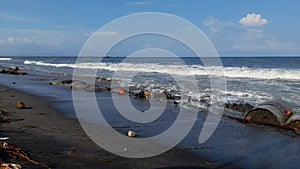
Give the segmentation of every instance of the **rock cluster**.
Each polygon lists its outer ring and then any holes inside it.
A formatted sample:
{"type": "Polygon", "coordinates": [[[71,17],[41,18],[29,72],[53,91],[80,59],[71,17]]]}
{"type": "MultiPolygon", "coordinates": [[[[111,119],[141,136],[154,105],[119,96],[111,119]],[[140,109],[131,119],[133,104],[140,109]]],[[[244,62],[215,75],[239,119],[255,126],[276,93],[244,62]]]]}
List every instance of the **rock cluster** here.
{"type": "Polygon", "coordinates": [[[0,73],[4,74],[8,74],[21,75],[26,75],[27,73],[28,72],[24,72],[20,71],[19,67],[11,67],[13,68],[4,69],[0,71],[0,73]]]}
{"type": "Polygon", "coordinates": [[[235,111],[236,111],[240,112],[245,113],[255,107],[247,103],[225,103],[225,108],[235,111]]]}
{"type": "Polygon", "coordinates": [[[48,84],[57,86],[58,85],[62,85],[69,88],[73,90],[80,90],[88,92],[99,92],[110,91],[111,89],[109,85],[101,83],[102,84],[94,84],[94,85],[86,83],[86,82],[70,80],[62,80],[64,81],[59,81],[51,82],[48,84]]]}

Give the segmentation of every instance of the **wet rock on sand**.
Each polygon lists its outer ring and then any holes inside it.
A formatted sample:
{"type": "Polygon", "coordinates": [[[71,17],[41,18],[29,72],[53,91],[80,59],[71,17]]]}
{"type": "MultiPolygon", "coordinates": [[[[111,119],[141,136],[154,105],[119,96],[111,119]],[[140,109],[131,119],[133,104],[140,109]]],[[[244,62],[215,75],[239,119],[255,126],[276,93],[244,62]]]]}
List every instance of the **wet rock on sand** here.
{"type": "Polygon", "coordinates": [[[4,123],[8,122],[19,121],[23,120],[23,119],[16,116],[14,114],[9,112],[10,111],[4,110],[0,110],[0,123],[4,123]]]}
{"type": "Polygon", "coordinates": [[[0,73],[4,74],[8,74],[21,75],[26,75],[27,73],[28,72],[24,72],[20,71],[19,67],[11,67],[13,68],[3,69],[1,70],[0,73]]]}
{"type": "Polygon", "coordinates": [[[56,86],[63,85],[73,90],[79,90],[89,92],[102,92],[109,91],[112,89],[107,84],[106,82],[108,81],[105,81],[105,85],[101,83],[98,85],[86,84],[88,83],[80,81],[66,80],[62,80],[64,81],[59,81],[51,82],[48,84],[56,86]]]}
{"type": "Polygon", "coordinates": [[[74,82],[71,80],[62,80],[64,81],[58,81],[48,83],[51,85],[57,85],[70,84],[74,82]]]}
{"type": "Polygon", "coordinates": [[[0,122],[8,122],[9,120],[8,116],[8,112],[4,110],[0,110],[0,122]]]}
{"type": "Polygon", "coordinates": [[[62,83],[66,85],[65,86],[70,88],[74,90],[83,90],[87,87],[87,83],[79,81],[71,81],[68,83],[62,83]]]}
{"type": "Polygon", "coordinates": [[[254,106],[251,105],[247,103],[238,103],[240,104],[236,103],[225,103],[225,108],[235,111],[236,111],[240,112],[245,113],[253,108],[254,106]]]}
{"type": "Polygon", "coordinates": [[[112,90],[108,87],[95,85],[87,85],[84,89],[84,91],[89,92],[104,92],[112,90]]]}

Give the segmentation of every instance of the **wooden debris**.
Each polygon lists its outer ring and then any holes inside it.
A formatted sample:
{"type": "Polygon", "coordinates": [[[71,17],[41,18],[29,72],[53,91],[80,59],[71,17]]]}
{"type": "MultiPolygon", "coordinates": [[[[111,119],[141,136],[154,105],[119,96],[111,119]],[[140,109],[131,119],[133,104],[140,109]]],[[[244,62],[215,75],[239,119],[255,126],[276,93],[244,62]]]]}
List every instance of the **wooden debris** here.
{"type": "MultiPolygon", "coordinates": [[[[45,167],[45,168],[49,169],[51,168],[42,163],[32,160],[27,153],[14,145],[7,143],[9,142],[4,141],[0,141],[0,152],[4,154],[6,154],[15,161],[17,158],[18,157],[23,159],[33,164],[45,167]]],[[[21,166],[17,164],[7,163],[3,162],[2,159],[0,159],[1,169],[6,167],[7,168],[11,167],[13,169],[20,169],[21,167],[21,166]]]]}

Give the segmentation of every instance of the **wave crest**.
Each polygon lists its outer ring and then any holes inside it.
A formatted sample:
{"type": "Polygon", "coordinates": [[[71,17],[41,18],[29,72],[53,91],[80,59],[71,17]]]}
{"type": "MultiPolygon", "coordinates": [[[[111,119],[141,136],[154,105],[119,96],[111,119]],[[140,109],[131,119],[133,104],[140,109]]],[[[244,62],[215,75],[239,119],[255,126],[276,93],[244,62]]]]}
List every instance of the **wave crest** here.
{"type": "Polygon", "coordinates": [[[0,61],[10,61],[12,59],[10,58],[0,58],[0,61]]]}
{"type": "Polygon", "coordinates": [[[237,67],[223,67],[224,74],[220,74],[220,67],[207,67],[199,65],[193,65],[189,66],[185,65],[163,65],[152,63],[101,63],[86,63],[70,64],[62,63],[60,64],[48,63],[41,61],[33,61],[25,60],[23,64],[32,64],[40,66],[48,66],[60,68],[77,68],[90,69],[105,70],[114,71],[137,72],[155,72],[159,73],[175,75],[184,76],[206,76],[210,75],[215,76],[224,76],[228,78],[239,78],[262,79],[272,79],[295,80],[300,80],[300,69],[293,69],[271,68],[259,68],[237,67]]]}

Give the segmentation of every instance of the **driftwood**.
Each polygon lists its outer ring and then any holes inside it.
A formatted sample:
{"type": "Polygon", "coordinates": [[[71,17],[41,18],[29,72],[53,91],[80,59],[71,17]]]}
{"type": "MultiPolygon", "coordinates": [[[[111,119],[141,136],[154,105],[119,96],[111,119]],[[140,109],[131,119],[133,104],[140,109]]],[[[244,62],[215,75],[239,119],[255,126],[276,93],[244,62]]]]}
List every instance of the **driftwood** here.
{"type": "MultiPolygon", "coordinates": [[[[5,141],[0,141],[0,150],[1,156],[5,156],[9,157],[14,160],[17,157],[21,158],[33,164],[45,167],[45,168],[49,169],[51,168],[42,163],[32,160],[28,154],[24,151],[14,145],[10,144],[5,141]]],[[[12,164],[17,166],[14,166],[20,168],[22,167],[17,164],[12,164]]],[[[10,163],[6,163],[2,162],[1,163],[1,164],[10,165],[10,163]]],[[[3,159],[0,159],[1,162],[2,160],[3,159]]],[[[5,160],[7,160],[6,158],[5,160]]]]}

